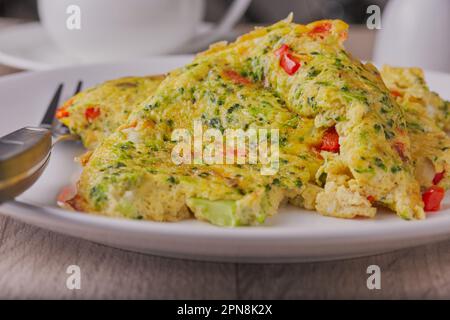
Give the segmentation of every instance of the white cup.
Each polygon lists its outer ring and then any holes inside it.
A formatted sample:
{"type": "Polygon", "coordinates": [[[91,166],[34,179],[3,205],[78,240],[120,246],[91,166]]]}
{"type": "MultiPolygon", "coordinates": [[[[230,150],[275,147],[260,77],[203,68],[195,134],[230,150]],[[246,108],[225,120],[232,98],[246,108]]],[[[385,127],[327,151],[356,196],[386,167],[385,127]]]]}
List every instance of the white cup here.
{"type": "Polygon", "coordinates": [[[450,72],[450,0],[391,0],[387,5],[383,13],[381,22],[382,28],[377,35],[374,53],[374,61],[381,64],[385,63],[400,66],[410,67],[415,66],[435,70],[450,72]]]}
{"type": "Polygon", "coordinates": [[[43,25],[55,43],[67,53],[84,61],[104,61],[119,60],[170,53],[179,53],[198,50],[223,36],[230,31],[246,10],[252,0],[235,0],[220,22],[213,30],[199,34],[198,30],[203,17],[205,4],[203,0],[53,0],[39,0],[38,4],[39,14],[43,25]],[[67,21],[76,21],[78,17],[80,24],[74,27],[67,21]],[[75,9],[79,9],[79,14],[75,9]]]}

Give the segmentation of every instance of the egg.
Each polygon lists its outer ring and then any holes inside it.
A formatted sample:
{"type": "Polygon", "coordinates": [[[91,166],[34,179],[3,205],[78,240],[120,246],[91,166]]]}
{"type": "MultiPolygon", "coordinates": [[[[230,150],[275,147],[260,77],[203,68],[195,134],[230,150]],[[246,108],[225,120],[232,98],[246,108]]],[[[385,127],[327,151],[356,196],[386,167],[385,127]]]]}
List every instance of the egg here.
{"type": "Polygon", "coordinates": [[[153,76],[149,77],[127,77],[108,81],[86,90],[76,95],[64,103],[57,113],[59,120],[70,129],[71,133],[79,135],[84,145],[89,149],[93,149],[100,144],[102,140],[113,132],[119,126],[124,123],[135,106],[140,102],[152,94],[164,77],[162,76],[153,76]]]}
{"type": "MultiPolygon", "coordinates": [[[[192,217],[226,227],[261,224],[286,202],[330,216],[345,218],[365,217],[373,219],[379,206],[390,209],[406,220],[425,218],[421,191],[437,181],[431,174],[446,172],[450,155],[450,145],[443,129],[447,128],[446,102],[427,89],[421,72],[416,69],[383,69],[382,75],[371,63],[365,64],[354,58],[343,48],[348,26],[340,20],[322,20],[304,26],[295,24],[288,19],[265,28],[259,28],[230,44],[221,43],[200,54],[189,64],[170,73],[152,92],[148,91],[125,107],[131,115],[117,117],[113,125],[99,123],[100,129],[91,129],[97,135],[101,133],[103,142],[93,152],[86,163],[78,185],[78,193],[70,203],[78,210],[110,216],[161,221],[175,221],[192,217]],[[262,163],[174,163],[171,154],[178,142],[172,139],[173,130],[183,129],[194,138],[195,120],[200,123],[203,132],[214,129],[219,137],[229,130],[279,130],[279,158],[276,171],[270,175],[261,174],[262,163]]],[[[448,189],[449,181],[445,175],[436,183],[448,189]]],[[[84,121],[84,128],[90,128],[91,122],[84,121]]]]}

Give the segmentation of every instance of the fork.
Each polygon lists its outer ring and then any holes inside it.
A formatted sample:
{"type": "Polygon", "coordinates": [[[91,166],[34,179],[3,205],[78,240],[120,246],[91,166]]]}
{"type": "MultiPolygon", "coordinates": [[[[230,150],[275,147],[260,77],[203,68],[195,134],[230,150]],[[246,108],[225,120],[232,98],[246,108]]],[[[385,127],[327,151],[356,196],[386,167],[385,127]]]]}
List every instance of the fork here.
{"type": "MultiPolygon", "coordinates": [[[[41,175],[49,161],[52,147],[56,143],[63,140],[73,139],[77,139],[77,136],[69,134],[68,128],[55,119],[55,114],[58,108],[64,85],[64,83],[59,84],[40,124],[38,127],[24,127],[5,136],[0,138],[0,203],[13,199],[29,188],[41,175]],[[53,142],[52,136],[55,138],[53,142]]],[[[83,83],[79,81],[75,90],[74,95],[81,91],[83,83]]]]}

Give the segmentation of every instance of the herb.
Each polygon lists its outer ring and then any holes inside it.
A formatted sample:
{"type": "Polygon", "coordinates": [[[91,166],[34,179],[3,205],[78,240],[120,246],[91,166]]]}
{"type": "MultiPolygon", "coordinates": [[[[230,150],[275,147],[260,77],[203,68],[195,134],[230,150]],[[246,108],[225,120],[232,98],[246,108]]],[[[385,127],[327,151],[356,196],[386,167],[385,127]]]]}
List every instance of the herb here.
{"type": "Polygon", "coordinates": [[[283,136],[281,137],[279,142],[281,146],[285,146],[287,145],[287,141],[288,141],[287,137],[283,136]]]}
{"type": "Polygon", "coordinates": [[[156,103],[146,105],[144,108],[145,111],[148,111],[153,110],[159,107],[160,105],[160,103],[158,102],[154,102],[156,103]]]}
{"type": "Polygon", "coordinates": [[[380,158],[376,157],[375,159],[374,157],[375,165],[378,167],[384,170],[385,171],[386,171],[386,167],[384,163],[380,158]]]}
{"type": "MultiPolygon", "coordinates": [[[[150,150],[155,152],[159,151],[159,147],[156,145],[151,145],[149,146],[150,150]]],[[[177,141],[171,141],[174,142],[179,142],[177,141]]]]}
{"type": "Polygon", "coordinates": [[[184,68],[187,70],[190,70],[192,68],[199,65],[197,64],[199,63],[193,63],[188,65],[184,68]]]}
{"type": "Polygon", "coordinates": [[[218,118],[213,118],[209,120],[209,125],[210,127],[218,129],[222,131],[223,129],[221,122],[222,121],[218,118]]]}
{"type": "Polygon", "coordinates": [[[263,65],[262,65],[259,57],[255,57],[250,59],[250,70],[249,75],[252,79],[255,82],[262,81],[264,77],[264,69],[263,65]]]}
{"type": "Polygon", "coordinates": [[[101,206],[103,202],[104,203],[107,199],[106,193],[106,189],[105,185],[96,185],[91,189],[89,194],[90,198],[94,201],[95,206],[98,210],[101,206]]]}
{"type": "Polygon", "coordinates": [[[391,101],[388,95],[384,94],[380,101],[383,105],[389,108],[392,108],[393,106],[391,101]]]}
{"type": "Polygon", "coordinates": [[[206,177],[210,175],[208,172],[203,172],[197,175],[200,177],[206,177]]]}
{"type": "Polygon", "coordinates": [[[360,168],[355,168],[355,170],[354,168],[355,172],[360,173],[373,173],[374,171],[372,167],[370,165],[369,167],[364,169],[360,168]]]}
{"type": "Polygon", "coordinates": [[[271,103],[265,100],[264,100],[260,103],[265,107],[267,107],[272,108],[273,106],[271,103]]]}
{"type": "Polygon", "coordinates": [[[308,97],[307,100],[307,104],[313,109],[317,108],[317,102],[316,102],[314,97],[308,97]]]}
{"type": "Polygon", "coordinates": [[[411,130],[423,132],[425,132],[424,128],[420,125],[421,124],[415,123],[407,122],[407,128],[411,130]]]}
{"type": "Polygon", "coordinates": [[[363,103],[367,105],[369,105],[368,99],[367,96],[367,91],[363,89],[358,89],[360,90],[356,90],[356,91],[353,95],[354,98],[363,103]]]}
{"type": "Polygon", "coordinates": [[[168,182],[172,184],[177,184],[179,183],[173,176],[169,176],[171,177],[167,178],[167,182],[168,182]]]}
{"type": "Polygon", "coordinates": [[[296,187],[301,188],[303,185],[302,181],[300,180],[302,179],[297,179],[295,182],[296,187]]]}
{"type": "Polygon", "coordinates": [[[382,127],[380,124],[376,124],[373,126],[375,130],[377,133],[381,131],[382,127]]]}
{"type": "Polygon", "coordinates": [[[293,116],[292,118],[286,121],[285,126],[287,127],[296,128],[298,126],[299,120],[297,116],[293,116]]]}
{"type": "Polygon", "coordinates": [[[240,72],[240,75],[243,77],[248,77],[248,72],[244,70],[240,72]]]}
{"type": "Polygon", "coordinates": [[[228,107],[227,113],[230,114],[234,112],[234,111],[242,108],[242,106],[240,104],[236,103],[237,104],[233,104],[229,109],[228,107]]]}
{"type": "Polygon", "coordinates": [[[135,144],[131,141],[127,141],[127,142],[119,144],[119,148],[124,151],[127,150],[131,150],[135,148],[134,145],[135,144]]]}
{"type": "Polygon", "coordinates": [[[326,172],[322,172],[319,177],[318,180],[321,186],[324,186],[326,182],[327,178],[327,174],[326,172]]]}
{"type": "Polygon", "coordinates": [[[389,131],[385,129],[384,134],[385,134],[385,138],[388,140],[389,140],[395,137],[395,134],[391,131],[389,131]]]}
{"type": "Polygon", "coordinates": [[[403,169],[399,166],[397,165],[391,167],[391,172],[395,174],[396,173],[402,170],[403,169]]]}
{"type": "Polygon", "coordinates": [[[308,71],[307,76],[310,80],[311,79],[315,77],[320,74],[321,70],[317,70],[317,69],[313,67],[308,71]]]}
{"type": "Polygon", "coordinates": [[[116,169],[124,167],[126,167],[126,165],[122,162],[117,162],[115,166],[116,169]]]}
{"type": "Polygon", "coordinates": [[[301,96],[303,92],[303,90],[301,86],[299,85],[295,92],[295,99],[297,99],[298,100],[301,96]]]}

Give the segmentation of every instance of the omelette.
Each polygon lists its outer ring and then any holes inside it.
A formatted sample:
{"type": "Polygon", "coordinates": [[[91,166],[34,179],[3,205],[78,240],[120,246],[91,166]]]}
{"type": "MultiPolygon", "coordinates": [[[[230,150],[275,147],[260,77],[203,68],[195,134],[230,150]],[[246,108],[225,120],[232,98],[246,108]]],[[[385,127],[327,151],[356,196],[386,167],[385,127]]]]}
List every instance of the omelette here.
{"type": "Polygon", "coordinates": [[[381,70],[381,76],[392,94],[402,106],[406,106],[407,103],[419,105],[421,106],[414,109],[419,108],[429,118],[441,129],[445,131],[450,131],[450,102],[443,99],[435,92],[431,91],[428,87],[426,83],[423,71],[419,68],[404,68],[387,66],[383,66],[381,70]]]}
{"type": "Polygon", "coordinates": [[[150,76],[148,77],[126,77],[108,81],[102,84],[88,89],[76,95],[64,103],[58,111],[56,115],[60,122],[67,126],[72,134],[78,135],[87,149],[94,149],[106,137],[112,133],[117,127],[124,123],[135,106],[152,94],[164,77],[162,76],[150,76]]]}
{"type": "Polygon", "coordinates": [[[293,198],[299,196],[307,189],[314,188],[315,173],[320,165],[321,157],[312,147],[320,142],[323,130],[315,128],[312,120],[303,121],[285,108],[277,95],[269,90],[263,90],[256,96],[254,92],[260,90],[259,84],[242,84],[223,74],[223,66],[205,66],[201,68],[190,66],[185,67],[185,76],[170,74],[155,93],[154,98],[174,101],[163,109],[158,100],[145,101],[130,117],[127,123],[110,136],[94,151],[84,170],[78,186],[79,193],[72,202],[76,209],[91,212],[99,212],[112,216],[124,216],[137,219],[149,219],[159,221],[173,221],[188,217],[192,211],[196,218],[206,220],[218,225],[234,226],[261,223],[269,216],[273,215],[286,195],[293,198]],[[223,165],[174,165],[171,159],[171,152],[177,143],[170,138],[173,128],[192,128],[192,119],[200,119],[204,129],[212,127],[221,130],[236,128],[280,128],[280,168],[276,175],[261,175],[261,164],[223,165]],[[179,102],[185,103],[188,107],[180,109],[179,102]],[[172,82],[170,77],[176,77],[176,81],[172,82]],[[148,117],[150,109],[153,115],[148,117]]]}
{"type": "Polygon", "coordinates": [[[406,123],[411,140],[412,157],[416,171],[416,177],[422,187],[429,187],[434,184],[444,186],[447,190],[450,182],[449,177],[444,173],[449,171],[450,167],[450,155],[448,151],[450,148],[450,139],[444,130],[448,129],[447,118],[447,106],[449,102],[440,98],[438,94],[430,91],[426,84],[423,73],[419,68],[403,68],[384,66],[381,71],[384,80],[391,93],[404,111],[406,123]]]}
{"type": "Polygon", "coordinates": [[[279,206],[286,202],[331,216],[347,218],[374,217],[378,206],[390,208],[404,219],[424,219],[424,209],[436,210],[436,197],[443,197],[443,189],[448,187],[447,171],[449,155],[448,139],[442,129],[446,128],[446,102],[427,90],[422,77],[422,91],[418,95],[409,95],[404,91],[417,92],[415,80],[405,75],[416,71],[384,68],[385,85],[378,70],[372,64],[363,64],[345,51],[342,44],[347,35],[347,25],[339,20],[324,20],[305,25],[294,24],[288,19],[269,27],[257,29],[231,44],[219,43],[199,55],[188,65],[172,72],[144,99],[127,110],[130,114],[104,127],[116,129],[112,134],[104,130],[96,141],[104,140],[87,160],[78,185],[78,193],[69,203],[74,209],[110,216],[161,221],[175,221],[193,216],[220,226],[258,225],[277,212],[279,206]],[[275,175],[261,175],[261,164],[174,164],[172,154],[177,143],[171,134],[178,128],[187,128],[191,134],[194,121],[199,121],[203,130],[213,129],[220,133],[230,130],[279,129],[279,158],[275,175]],[[431,115],[430,108],[437,111],[431,115]]]}

